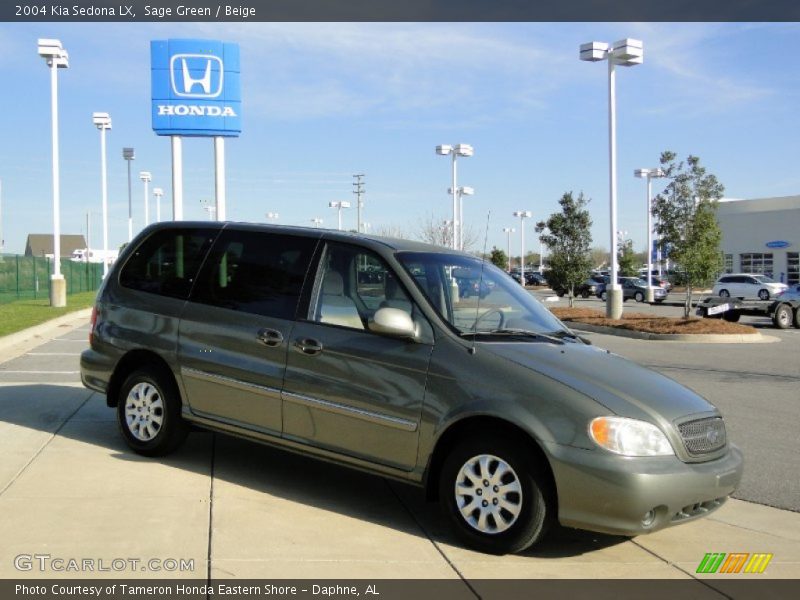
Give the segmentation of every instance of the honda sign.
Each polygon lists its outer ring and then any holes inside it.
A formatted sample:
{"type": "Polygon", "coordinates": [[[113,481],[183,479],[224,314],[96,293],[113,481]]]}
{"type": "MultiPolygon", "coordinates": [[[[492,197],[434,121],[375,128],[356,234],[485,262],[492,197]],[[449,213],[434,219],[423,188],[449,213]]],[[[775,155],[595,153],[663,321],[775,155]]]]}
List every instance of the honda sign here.
{"type": "Polygon", "coordinates": [[[152,124],[154,131],[159,135],[198,136],[238,136],[241,132],[241,94],[238,44],[209,40],[159,40],[151,42],[152,124]]]}

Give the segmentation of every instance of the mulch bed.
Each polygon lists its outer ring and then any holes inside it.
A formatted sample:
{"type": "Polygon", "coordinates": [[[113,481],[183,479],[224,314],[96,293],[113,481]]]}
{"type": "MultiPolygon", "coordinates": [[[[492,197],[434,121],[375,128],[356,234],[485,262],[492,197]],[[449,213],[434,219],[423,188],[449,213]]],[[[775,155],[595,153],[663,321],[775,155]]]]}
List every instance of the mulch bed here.
{"type": "Polygon", "coordinates": [[[758,332],[755,328],[737,323],[732,323],[719,319],[656,317],[652,314],[636,313],[623,313],[622,319],[616,320],[606,318],[605,313],[597,310],[581,308],[554,307],[550,310],[555,316],[564,321],[619,328],[649,333],[662,334],[753,334],[758,332]]]}

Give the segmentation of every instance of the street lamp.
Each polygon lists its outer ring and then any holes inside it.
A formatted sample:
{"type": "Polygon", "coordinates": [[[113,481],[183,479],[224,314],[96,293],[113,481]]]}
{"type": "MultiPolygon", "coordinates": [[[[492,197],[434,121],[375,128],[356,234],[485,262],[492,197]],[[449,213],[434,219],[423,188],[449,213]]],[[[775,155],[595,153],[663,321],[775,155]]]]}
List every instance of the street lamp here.
{"type": "Polygon", "coordinates": [[[511,234],[515,232],[515,228],[510,228],[506,227],[508,228],[503,228],[503,232],[507,234],[507,241],[508,263],[508,271],[510,272],[512,267],[511,262],[511,234]]]}
{"type": "Polygon", "coordinates": [[[652,251],[653,247],[652,238],[651,189],[651,180],[654,178],[661,178],[665,177],[665,173],[659,168],[642,168],[634,170],[634,175],[639,178],[646,178],[647,185],[646,190],[647,222],[647,276],[646,301],[651,304],[654,300],[654,293],[652,283],[652,251]]]}
{"type": "MultiPolygon", "coordinates": [[[[643,43],[639,40],[626,38],[610,45],[602,42],[591,42],[580,45],[580,60],[592,62],[606,60],[608,64],[609,91],[608,95],[609,109],[609,172],[610,206],[610,247],[615,248],[615,234],[617,227],[617,197],[616,160],[616,109],[615,86],[615,65],[628,67],[643,63],[643,43]]],[[[607,317],[618,319],[622,316],[622,291],[617,280],[618,270],[618,263],[616,253],[612,251],[610,280],[608,288],[606,312],[607,317]]]]}
{"type": "Polygon", "coordinates": [[[312,218],[311,221],[313,224],[315,228],[316,228],[320,227],[323,223],[323,219],[321,218],[312,218]]]}
{"type": "Polygon", "coordinates": [[[150,172],[144,171],[140,171],[139,176],[144,185],[144,221],[145,227],[149,225],[149,184],[152,180],[152,176],[150,172]]]}
{"type": "Polygon", "coordinates": [[[459,226],[458,200],[457,171],[457,156],[469,157],[474,155],[474,150],[472,146],[468,144],[457,144],[455,145],[438,145],[435,149],[437,154],[442,155],[452,155],[452,184],[449,192],[452,196],[453,205],[452,242],[453,249],[459,249],[459,226]]]}
{"type": "Polygon", "coordinates": [[[279,213],[275,212],[269,212],[265,215],[268,220],[272,221],[273,220],[277,221],[279,218],[279,213]]]}
{"type": "Polygon", "coordinates": [[[132,241],[133,226],[132,225],[132,206],[131,183],[131,161],[135,159],[134,148],[128,147],[124,147],[122,150],[122,154],[123,158],[127,163],[128,189],[129,212],[128,217],[128,242],[132,241]]]}
{"type": "Polygon", "coordinates": [[[533,216],[531,211],[514,211],[513,216],[520,218],[521,244],[520,269],[521,282],[524,288],[525,284],[524,259],[525,244],[524,229],[524,219],[529,218],[533,216]]]}
{"type": "Polygon", "coordinates": [[[205,199],[202,199],[200,202],[203,209],[208,212],[209,216],[209,220],[214,221],[216,217],[217,208],[216,205],[205,199]]]}
{"type": "Polygon", "coordinates": [[[51,83],[52,154],[53,196],[53,232],[54,264],[50,290],[50,304],[54,307],[61,307],[66,306],[66,283],[61,273],[60,260],[61,256],[60,223],[60,194],[58,124],[58,98],[57,69],[69,68],[68,52],[64,49],[59,39],[38,39],[38,54],[45,59],[46,63],[50,69],[51,83]]]}
{"type": "Polygon", "coordinates": [[[164,193],[162,188],[158,187],[153,189],[153,194],[156,199],[156,222],[161,222],[161,213],[160,206],[161,198],[164,193]]]}
{"type": "Polygon", "coordinates": [[[108,113],[102,112],[93,112],[93,123],[100,132],[101,148],[101,180],[103,231],[103,275],[106,276],[108,272],[108,212],[107,179],[106,144],[106,131],[111,129],[112,125],[111,119],[108,113]]]}
{"type": "MultiPolygon", "coordinates": [[[[543,249],[544,247],[541,232],[539,238],[540,246],[540,250],[539,273],[541,274],[543,273],[544,255],[543,249]]],[[[544,228],[542,232],[543,234],[544,230],[544,228]]]]}
{"type": "MultiPolygon", "coordinates": [[[[474,188],[467,186],[459,186],[456,191],[458,199],[459,225],[459,232],[458,249],[463,251],[464,247],[464,225],[463,202],[463,196],[471,196],[475,193],[474,188]]],[[[452,189],[448,188],[448,194],[452,194],[452,189]]]]}
{"type": "Polygon", "coordinates": [[[350,208],[351,204],[347,201],[336,201],[334,202],[329,202],[329,207],[337,209],[338,215],[338,230],[342,231],[342,209],[350,208]]]}

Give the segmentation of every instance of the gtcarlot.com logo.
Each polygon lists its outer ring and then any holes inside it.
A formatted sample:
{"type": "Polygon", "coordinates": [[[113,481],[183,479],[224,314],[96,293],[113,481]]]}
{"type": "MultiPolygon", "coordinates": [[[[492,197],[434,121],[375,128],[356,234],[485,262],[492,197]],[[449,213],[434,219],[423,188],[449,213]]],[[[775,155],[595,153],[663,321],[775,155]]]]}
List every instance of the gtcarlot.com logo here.
{"type": "Polygon", "coordinates": [[[191,572],[195,570],[194,559],[176,558],[150,558],[146,559],[138,558],[94,558],[54,557],[49,554],[18,554],[14,560],[14,566],[19,571],[58,572],[158,572],[191,572]]]}
{"type": "Polygon", "coordinates": [[[752,574],[762,574],[774,555],[770,553],[706,553],[697,568],[696,572],[706,574],[737,574],[741,573],[752,574]]]}

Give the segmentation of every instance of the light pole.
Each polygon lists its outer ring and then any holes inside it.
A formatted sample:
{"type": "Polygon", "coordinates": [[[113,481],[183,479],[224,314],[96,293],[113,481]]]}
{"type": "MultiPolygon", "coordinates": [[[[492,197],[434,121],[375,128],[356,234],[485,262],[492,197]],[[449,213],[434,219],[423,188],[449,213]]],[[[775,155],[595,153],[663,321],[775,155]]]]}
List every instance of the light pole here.
{"type": "Polygon", "coordinates": [[[329,207],[337,209],[338,215],[338,230],[342,231],[342,209],[350,208],[351,204],[347,201],[335,201],[333,202],[329,202],[329,207]]]}
{"type": "Polygon", "coordinates": [[[61,256],[60,223],[60,185],[59,162],[58,113],[58,98],[57,69],[69,67],[68,54],[58,39],[38,39],[38,54],[45,59],[46,63],[50,69],[51,83],[52,154],[53,196],[53,246],[54,250],[53,273],[51,277],[50,296],[50,304],[54,307],[61,307],[66,306],[66,283],[61,273],[60,260],[61,256]]]}
{"type": "Polygon", "coordinates": [[[356,181],[352,182],[354,187],[353,194],[355,194],[357,198],[357,232],[361,234],[362,222],[362,210],[363,206],[362,195],[365,193],[363,179],[366,176],[363,173],[359,174],[354,174],[353,177],[356,181]]]}
{"type": "Polygon", "coordinates": [[[312,218],[311,221],[313,224],[315,228],[316,228],[320,227],[323,223],[323,219],[321,218],[312,218]]]}
{"type": "Polygon", "coordinates": [[[93,115],[93,123],[100,132],[101,148],[101,178],[102,206],[103,224],[102,228],[103,234],[103,276],[106,277],[108,270],[108,227],[107,184],[106,140],[106,131],[111,129],[112,125],[111,119],[108,113],[100,112],[95,112],[93,115]]]}
{"type": "Polygon", "coordinates": [[[452,184],[449,192],[452,196],[453,207],[452,240],[452,245],[453,249],[458,249],[460,240],[459,231],[458,192],[457,179],[457,156],[469,157],[474,155],[474,150],[472,146],[468,144],[458,144],[454,145],[440,145],[436,146],[436,153],[439,155],[452,155],[452,184]]]}
{"type": "Polygon", "coordinates": [[[135,159],[135,155],[134,148],[130,147],[124,147],[122,150],[122,154],[123,158],[127,163],[128,191],[129,214],[128,215],[128,242],[132,241],[133,232],[132,219],[132,202],[131,179],[131,161],[135,159]]]}
{"type": "MultiPolygon", "coordinates": [[[[458,199],[458,214],[459,226],[458,230],[459,232],[458,249],[464,251],[464,224],[463,201],[463,196],[471,196],[475,193],[474,188],[467,186],[459,186],[456,191],[458,199]]],[[[452,191],[449,187],[448,194],[452,194],[452,191]]]]}
{"type": "Polygon", "coordinates": [[[543,249],[544,247],[542,237],[540,233],[539,239],[540,245],[540,249],[539,274],[543,274],[544,254],[543,249]]]}
{"type": "Polygon", "coordinates": [[[277,221],[279,218],[279,213],[275,212],[269,212],[264,216],[270,221],[277,221]]]}
{"type": "Polygon", "coordinates": [[[524,259],[525,246],[524,227],[524,220],[533,216],[531,211],[514,211],[513,216],[520,218],[521,244],[520,269],[521,282],[524,288],[525,284],[524,259]]]}
{"type": "Polygon", "coordinates": [[[507,241],[508,263],[508,270],[510,273],[512,268],[511,259],[511,235],[516,231],[515,228],[511,228],[505,227],[507,228],[503,228],[503,232],[507,234],[507,241]]]}
{"type": "Polygon", "coordinates": [[[213,204],[209,201],[203,198],[200,202],[203,209],[208,212],[210,221],[214,221],[216,219],[217,207],[215,203],[213,204]]]}
{"type": "Polygon", "coordinates": [[[149,225],[149,184],[152,180],[152,176],[150,172],[144,171],[140,171],[139,176],[144,185],[144,223],[145,227],[149,225]]]}
{"type": "MultiPolygon", "coordinates": [[[[616,108],[615,85],[615,65],[628,67],[643,63],[643,43],[639,40],[625,38],[610,45],[602,42],[591,42],[580,45],[580,60],[594,62],[606,60],[608,65],[609,90],[608,94],[609,112],[609,179],[610,201],[610,247],[615,248],[615,234],[617,227],[617,197],[616,158],[616,108]]],[[[610,280],[608,288],[606,312],[608,318],[619,319],[622,314],[622,291],[617,280],[618,265],[616,253],[612,251],[610,280]]]]}
{"type": "Polygon", "coordinates": [[[653,229],[652,225],[651,202],[651,182],[653,178],[662,178],[666,176],[660,168],[642,168],[634,170],[634,175],[639,178],[646,178],[646,183],[647,231],[647,282],[646,301],[651,304],[654,300],[654,293],[652,283],[652,235],[653,229]]]}
{"type": "Polygon", "coordinates": [[[153,189],[153,194],[156,199],[156,222],[161,222],[161,211],[160,206],[161,198],[164,193],[162,188],[158,187],[153,189]]]}

